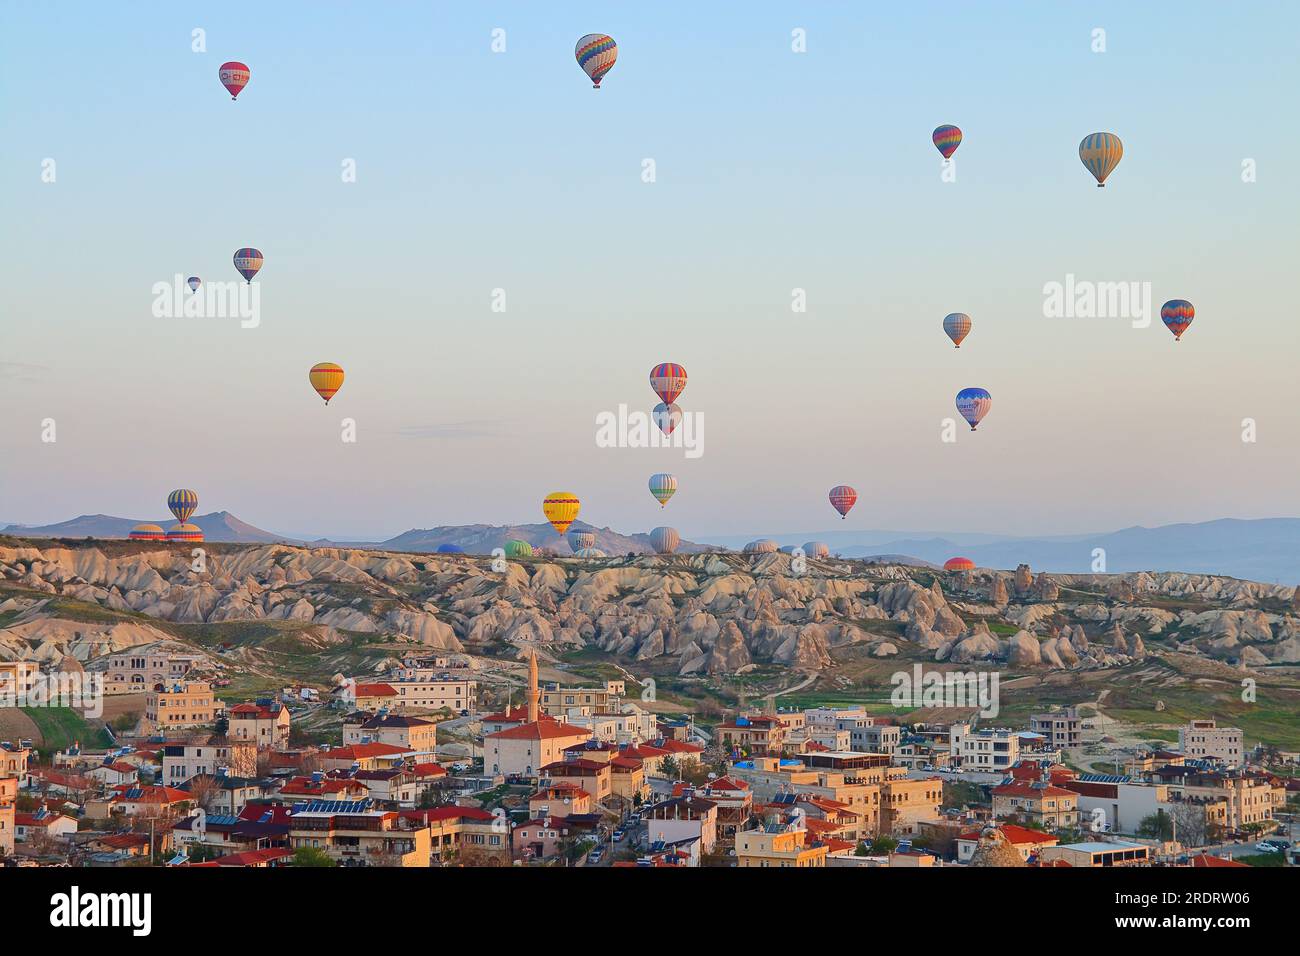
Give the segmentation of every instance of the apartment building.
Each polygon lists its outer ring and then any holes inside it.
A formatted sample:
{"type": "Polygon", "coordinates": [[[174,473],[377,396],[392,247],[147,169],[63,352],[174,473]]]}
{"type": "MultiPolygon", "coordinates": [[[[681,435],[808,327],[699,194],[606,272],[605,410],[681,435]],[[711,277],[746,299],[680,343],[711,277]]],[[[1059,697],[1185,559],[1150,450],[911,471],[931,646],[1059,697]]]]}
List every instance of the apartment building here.
{"type": "Polygon", "coordinates": [[[0,661],[0,706],[15,706],[14,700],[30,697],[40,678],[40,670],[36,663],[28,661],[0,661]]]}
{"type": "Polygon", "coordinates": [[[558,719],[567,719],[573,717],[618,713],[621,703],[621,698],[625,692],[625,682],[621,680],[608,680],[603,687],[586,688],[582,687],[563,687],[556,683],[542,685],[540,691],[540,705],[543,713],[558,719]]]}
{"type": "Polygon", "coordinates": [[[992,788],[992,809],[995,818],[1019,817],[1032,827],[1049,831],[1077,827],[1079,822],[1078,803],[1078,794],[1047,782],[1026,782],[1019,779],[992,788]]]}
{"type": "Polygon", "coordinates": [[[0,776],[0,857],[13,855],[16,838],[17,817],[16,812],[16,802],[18,787],[18,777],[12,777],[0,776]]]}
{"type": "Polygon", "coordinates": [[[1005,729],[989,729],[965,733],[960,739],[960,766],[965,770],[1005,773],[1020,759],[1020,737],[1016,731],[1005,729]]]}
{"type": "Polygon", "coordinates": [[[199,775],[214,775],[223,770],[233,776],[244,777],[254,777],[257,771],[257,746],[252,740],[234,740],[227,738],[209,741],[178,742],[164,745],[161,752],[162,764],[161,783],[171,787],[176,787],[199,775]]]}
{"type": "Polygon", "coordinates": [[[739,831],[736,835],[735,850],[738,867],[786,868],[825,867],[830,847],[811,838],[807,830],[800,827],[793,821],[774,821],[755,829],[739,831]]]}
{"type": "Polygon", "coordinates": [[[1240,766],[1244,758],[1244,734],[1238,727],[1219,727],[1215,719],[1194,719],[1179,730],[1179,748],[1186,757],[1221,761],[1231,767],[1240,766]]]}
{"type": "Polygon", "coordinates": [[[396,693],[384,704],[391,709],[428,711],[447,710],[459,715],[462,711],[474,712],[476,708],[477,682],[471,679],[455,676],[449,672],[420,667],[400,667],[384,682],[396,693]]]}
{"type": "Polygon", "coordinates": [[[255,702],[243,703],[231,708],[228,713],[228,734],[232,739],[250,741],[262,748],[282,749],[288,746],[290,733],[291,720],[289,710],[281,703],[270,700],[260,700],[255,702]]]}
{"type": "Polygon", "coordinates": [[[109,694],[137,693],[149,690],[158,685],[174,685],[184,680],[188,673],[205,660],[202,655],[182,652],[160,644],[147,644],[109,655],[104,659],[105,673],[104,690],[109,694]]]}
{"type": "Polygon", "coordinates": [[[422,717],[390,713],[369,714],[363,711],[346,716],[343,725],[343,742],[345,746],[370,743],[382,743],[420,753],[432,755],[436,752],[437,722],[422,717]]]}
{"type": "Polygon", "coordinates": [[[293,812],[289,819],[288,843],[291,850],[306,847],[319,849],[343,866],[381,866],[426,867],[430,864],[432,845],[430,828],[396,811],[372,809],[369,800],[356,801],[312,801],[293,812]]]}
{"type": "Polygon", "coordinates": [[[149,691],[146,695],[145,710],[145,722],[156,732],[166,732],[176,729],[209,725],[216,719],[218,707],[212,690],[207,682],[184,682],[149,691]]]}
{"type": "Polygon", "coordinates": [[[1030,716],[1030,732],[1042,734],[1048,745],[1060,749],[1076,748],[1082,745],[1081,729],[1082,723],[1077,708],[1071,707],[1056,711],[1030,716]]]}

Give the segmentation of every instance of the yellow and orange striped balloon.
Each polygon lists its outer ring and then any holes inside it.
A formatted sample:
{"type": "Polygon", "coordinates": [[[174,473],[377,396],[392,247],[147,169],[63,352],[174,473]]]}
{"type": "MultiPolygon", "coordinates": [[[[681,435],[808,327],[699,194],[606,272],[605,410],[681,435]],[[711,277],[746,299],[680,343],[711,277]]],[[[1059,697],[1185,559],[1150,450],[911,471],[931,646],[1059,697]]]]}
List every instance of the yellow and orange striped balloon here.
{"type": "Polygon", "coordinates": [[[344,370],[335,363],[323,362],[312,367],[309,373],[309,381],[313,388],[324,400],[327,405],[329,401],[340,389],[344,380],[344,370]]]}
{"type": "Polygon", "coordinates": [[[570,492],[558,491],[548,494],[543,502],[543,513],[546,518],[559,534],[563,535],[578,516],[580,508],[580,500],[570,492]]]}

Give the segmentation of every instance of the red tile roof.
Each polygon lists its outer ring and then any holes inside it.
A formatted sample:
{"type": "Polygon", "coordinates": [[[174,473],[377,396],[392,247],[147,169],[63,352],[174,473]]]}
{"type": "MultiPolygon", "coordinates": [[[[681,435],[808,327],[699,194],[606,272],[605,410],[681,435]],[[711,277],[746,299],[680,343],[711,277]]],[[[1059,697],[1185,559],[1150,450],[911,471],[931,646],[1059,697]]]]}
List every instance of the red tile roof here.
{"type": "Polygon", "coordinates": [[[578,736],[585,737],[591,735],[589,730],[549,719],[545,719],[532,723],[525,723],[515,727],[507,728],[487,736],[488,739],[529,739],[536,740],[578,736]]]}
{"type": "Polygon", "coordinates": [[[1197,856],[1192,858],[1190,866],[1197,867],[1212,868],[1235,867],[1244,867],[1249,868],[1249,864],[1234,860],[1208,855],[1204,851],[1197,856]]]}
{"type": "Polygon", "coordinates": [[[211,862],[218,867],[244,867],[255,866],[288,858],[293,856],[294,850],[282,848],[268,848],[257,850],[247,851],[223,856],[211,862]]]}
{"type": "Polygon", "coordinates": [[[992,789],[992,794],[1002,796],[1030,797],[1036,799],[1046,796],[1057,797],[1078,797],[1073,791],[1054,786],[1038,787],[1022,782],[1015,782],[1001,785],[992,789]]]}
{"type": "Polygon", "coordinates": [[[116,792],[109,802],[114,803],[120,802],[141,803],[176,803],[190,801],[195,799],[191,793],[173,788],[162,786],[135,787],[134,785],[120,785],[113,788],[116,792]],[[128,793],[136,792],[136,796],[128,798],[128,793]]]}
{"type": "Polygon", "coordinates": [[[354,693],[356,697],[361,697],[398,696],[397,691],[390,685],[386,683],[365,683],[367,684],[357,684],[354,693]]]}

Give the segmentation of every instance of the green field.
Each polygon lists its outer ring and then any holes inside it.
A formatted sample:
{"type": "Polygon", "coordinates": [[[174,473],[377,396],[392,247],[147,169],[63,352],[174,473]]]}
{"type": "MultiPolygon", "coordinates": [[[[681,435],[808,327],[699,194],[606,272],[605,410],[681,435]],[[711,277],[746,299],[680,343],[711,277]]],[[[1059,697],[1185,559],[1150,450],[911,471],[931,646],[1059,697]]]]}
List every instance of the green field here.
{"type": "Polygon", "coordinates": [[[42,750],[48,754],[65,749],[77,741],[84,747],[99,747],[110,746],[112,741],[106,732],[102,720],[89,721],[72,708],[52,708],[29,707],[20,709],[38,726],[43,740],[42,750]]]}

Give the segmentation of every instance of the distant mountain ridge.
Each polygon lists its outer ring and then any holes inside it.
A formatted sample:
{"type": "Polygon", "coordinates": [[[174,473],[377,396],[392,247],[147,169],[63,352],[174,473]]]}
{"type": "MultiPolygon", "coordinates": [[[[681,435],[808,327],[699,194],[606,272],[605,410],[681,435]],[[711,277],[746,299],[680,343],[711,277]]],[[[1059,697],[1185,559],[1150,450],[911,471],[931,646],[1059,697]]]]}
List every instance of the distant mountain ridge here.
{"type": "MultiPolygon", "coordinates": [[[[80,516],[63,522],[42,526],[8,525],[0,533],[18,536],[77,539],[84,538],[115,539],[126,538],[136,525],[144,523],[157,524],[165,530],[177,523],[174,517],[147,519],[130,519],[101,514],[80,516]]],[[[242,521],[225,510],[191,517],[189,522],[203,530],[206,540],[231,543],[301,543],[296,539],[264,530],[242,521]]]]}

